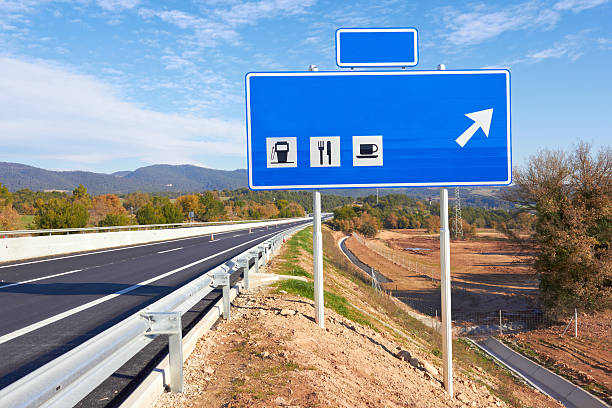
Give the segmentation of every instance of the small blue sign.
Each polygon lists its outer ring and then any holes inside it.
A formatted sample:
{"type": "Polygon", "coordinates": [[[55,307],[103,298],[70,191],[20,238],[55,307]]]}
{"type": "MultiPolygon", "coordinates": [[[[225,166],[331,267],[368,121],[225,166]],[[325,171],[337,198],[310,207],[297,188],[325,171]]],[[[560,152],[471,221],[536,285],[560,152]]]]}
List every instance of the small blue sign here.
{"type": "Polygon", "coordinates": [[[413,28],[341,28],[336,31],[336,64],[340,67],[355,67],[416,66],[418,62],[418,51],[417,30],[413,28]]]}
{"type": "Polygon", "coordinates": [[[246,76],[247,137],[249,184],[250,189],[306,189],[380,187],[497,185],[511,184],[510,75],[508,70],[474,70],[470,71],[381,71],[250,73],[246,76]]]}

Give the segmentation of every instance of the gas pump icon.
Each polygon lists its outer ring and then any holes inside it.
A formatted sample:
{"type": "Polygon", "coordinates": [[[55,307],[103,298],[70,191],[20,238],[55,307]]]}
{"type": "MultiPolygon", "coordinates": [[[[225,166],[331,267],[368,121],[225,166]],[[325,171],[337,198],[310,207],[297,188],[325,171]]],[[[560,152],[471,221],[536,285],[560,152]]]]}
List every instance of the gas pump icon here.
{"type": "Polygon", "coordinates": [[[274,138],[266,138],[266,156],[267,167],[272,168],[297,167],[297,137],[276,137],[274,138]]]}
{"type": "Polygon", "coordinates": [[[291,163],[293,162],[288,162],[289,144],[287,141],[280,141],[275,143],[272,152],[271,159],[273,164],[278,164],[291,163]],[[275,162],[273,161],[276,155],[277,161],[275,162]]]}

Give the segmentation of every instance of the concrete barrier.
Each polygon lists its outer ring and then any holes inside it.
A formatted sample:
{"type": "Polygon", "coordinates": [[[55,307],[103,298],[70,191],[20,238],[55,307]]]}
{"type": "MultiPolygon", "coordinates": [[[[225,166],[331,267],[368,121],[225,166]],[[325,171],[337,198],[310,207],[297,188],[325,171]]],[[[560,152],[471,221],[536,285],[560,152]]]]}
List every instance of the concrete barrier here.
{"type": "Polygon", "coordinates": [[[81,252],[90,251],[162,241],[206,235],[275,225],[280,225],[307,219],[309,218],[292,219],[234,224],[227,224],[197,227],[148,230],[125,231],[61,235],[11,238],[0,239],[0,263],[21,260],[81,252]]]}

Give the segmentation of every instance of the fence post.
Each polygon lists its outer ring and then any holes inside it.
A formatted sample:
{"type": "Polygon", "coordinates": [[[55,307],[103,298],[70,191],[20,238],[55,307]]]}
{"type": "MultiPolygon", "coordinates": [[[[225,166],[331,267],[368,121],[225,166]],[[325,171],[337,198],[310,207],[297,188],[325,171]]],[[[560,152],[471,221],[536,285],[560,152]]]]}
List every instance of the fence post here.
{"type": "Polygon", "coordinates": [[[575,308],[574,318],[575,322],[575,338],[579,337],[578,336],[578,323],[577,308],[575,308]]]}
{"type": "Polygon", "coordinates": [[[502,322],[502,311],[500,308],[499,313],[499,327],[500,335],[503,335],[502,322]]]}

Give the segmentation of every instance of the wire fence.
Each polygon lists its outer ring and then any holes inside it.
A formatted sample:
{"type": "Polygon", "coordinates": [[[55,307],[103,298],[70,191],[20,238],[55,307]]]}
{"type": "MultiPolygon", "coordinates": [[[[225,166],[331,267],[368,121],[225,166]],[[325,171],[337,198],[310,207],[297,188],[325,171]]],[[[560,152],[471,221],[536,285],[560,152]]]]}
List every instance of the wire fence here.
{"type": "Polygon", "coordinates": [[[372,251],[396,265],[403,267],[416,274],[432,280],[439,280],[439,271],[436,269],[423,264],[411,259],[406,256],[397,254],[396,251],[384,248],[380,248],[372,244],[354,231],[352,234],[355,239],[372,251]]]}
{"type": "MultiPolygon", "coordinates": [[[[455,334],[459,336],[478,338],[508,334],[540,329],[563,324],[560,320],[550,318],[538,309],[515,310],[500,309],[487,311],[469,311],[451,310],[451,317],[455,334]]],[[[440,322],[440,307],[411,297],[397,291],[390,291],[390,294],[417,312],[430,318],[435,322],[440,322]]],[[[573,329],[570,334],[574,335],[573,329]]]]}
{"type": "MultiPolygon", "coordinates": [[[[570,335],[578,336],[577,311],[565,318],[554,319],[544,314],[542,310],[538,309],[510,310],[506,309],[498,309],[485,311],[470,311],[452,310],[451,317],[456,335],[474,338],[478,338],[522,332],[532,330],[548,328],[552,326],[567,325],[564,334],[569,331],[570,335]]],[[[441,324],[440,317],[441,307],[439,298],[433,299],[424,293],[403,290],[391,289],[393,285],[387,285],[384,291],[407,305],[412,309],[430,320],[427,324],[435,329],[441,324]]],[[[395,264],[435,281],[440,281],[436,277],[438,271],[396,253],[392,249],[379,248],[358,234],[352,233],[355,239],[372,251],[395,264]]],[[[453,293],[466,292],[468,288],[461,282],[454,282],[453,293]]],[[[372,280],[372,287],[379,283],[372,280]]],[[[384,274],[384,270],[376,272],[384,274]]]]}

